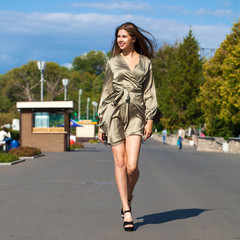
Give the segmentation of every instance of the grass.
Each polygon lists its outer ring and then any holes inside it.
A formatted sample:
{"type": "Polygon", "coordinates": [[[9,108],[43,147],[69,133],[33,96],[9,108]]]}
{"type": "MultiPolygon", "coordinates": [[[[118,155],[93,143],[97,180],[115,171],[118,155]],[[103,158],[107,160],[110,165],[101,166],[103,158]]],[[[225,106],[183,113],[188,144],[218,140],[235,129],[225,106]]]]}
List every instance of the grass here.
{"type": "Polygon", "coordinates": [[[8,153],[0,153],[0,163],[9,163],[20,159],[19,158],[17,155],[8,153]]]}

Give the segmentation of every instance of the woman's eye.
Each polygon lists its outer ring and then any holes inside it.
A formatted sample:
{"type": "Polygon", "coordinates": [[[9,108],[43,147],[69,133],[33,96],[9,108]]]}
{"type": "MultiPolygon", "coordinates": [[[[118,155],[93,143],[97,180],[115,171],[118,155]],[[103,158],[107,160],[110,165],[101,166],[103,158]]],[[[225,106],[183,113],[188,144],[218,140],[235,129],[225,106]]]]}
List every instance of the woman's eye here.
{"type": "Polygon", "coordinates": [[[121,35],[123,36],[118,35],[117,38],[127,38],[127,35],[121,35]]]}

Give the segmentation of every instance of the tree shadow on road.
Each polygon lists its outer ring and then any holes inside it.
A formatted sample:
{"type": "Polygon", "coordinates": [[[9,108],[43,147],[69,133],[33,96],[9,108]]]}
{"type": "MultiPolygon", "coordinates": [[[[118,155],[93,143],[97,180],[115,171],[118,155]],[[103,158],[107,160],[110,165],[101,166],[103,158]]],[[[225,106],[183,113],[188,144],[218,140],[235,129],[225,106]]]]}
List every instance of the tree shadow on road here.
{"type": "Polygon", "coordinates": [[[141,222],[137,222],[134,224],[135,228],[136,229],[144,225],[151,224],[160,224],[176,220],[185,219],[195,217],[201,214],[206,211],[208,211],[211,209],[200,209],[194,208],[192,209],[181,209],[169,211],[167,212],[157,213],[141,216],[143,217],[138,217],[135,219],[143,219],[143,221],[141,222]]]}

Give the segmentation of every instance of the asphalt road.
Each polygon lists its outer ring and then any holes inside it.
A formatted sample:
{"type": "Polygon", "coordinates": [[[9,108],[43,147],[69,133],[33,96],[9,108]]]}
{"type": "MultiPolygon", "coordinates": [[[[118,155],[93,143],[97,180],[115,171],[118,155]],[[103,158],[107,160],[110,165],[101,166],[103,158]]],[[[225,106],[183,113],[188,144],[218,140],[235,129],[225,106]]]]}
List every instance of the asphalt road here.
{"type": "Polygon", "coordinates": [[[140,178],[134,194],[133,205],[133,214],[136,231],[130,233],[124,232],[120,215],[121,206],[117,190],[114,181],[114,167],[110,148],[100,144],[87,144],[84,150],[74,152],[56,153],[45,153],[44,157],[26,161],[13,166],[0,167],[0,240],[75,240],[126,239],[183,240],[229,240],[240,239],[240,156],[232,154],[198,152],[192,147],[184,147],[181,152],[174,146],[164,145],[151,139],[143,144],[140,159],[140,178]]]}

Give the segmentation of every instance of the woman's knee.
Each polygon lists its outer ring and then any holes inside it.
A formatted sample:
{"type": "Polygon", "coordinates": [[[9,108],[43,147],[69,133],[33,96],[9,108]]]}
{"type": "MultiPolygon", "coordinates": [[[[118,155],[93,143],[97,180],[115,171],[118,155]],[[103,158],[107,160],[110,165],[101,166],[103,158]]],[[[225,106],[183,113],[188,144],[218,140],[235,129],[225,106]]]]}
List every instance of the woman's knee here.
{"type": "Polygon", "coordinates": [[[128,175],[130,175],[134,174],[139,171],[137,166],[135,165],[128,165],[127,167],[127,171],[128,175]]]}
{"type": "Polygon", "coordinates": [[[124,158],[122,157],[118,157],[115,161],[115,165],[119,168],[126,168],[126,162],[124,158]]]}

